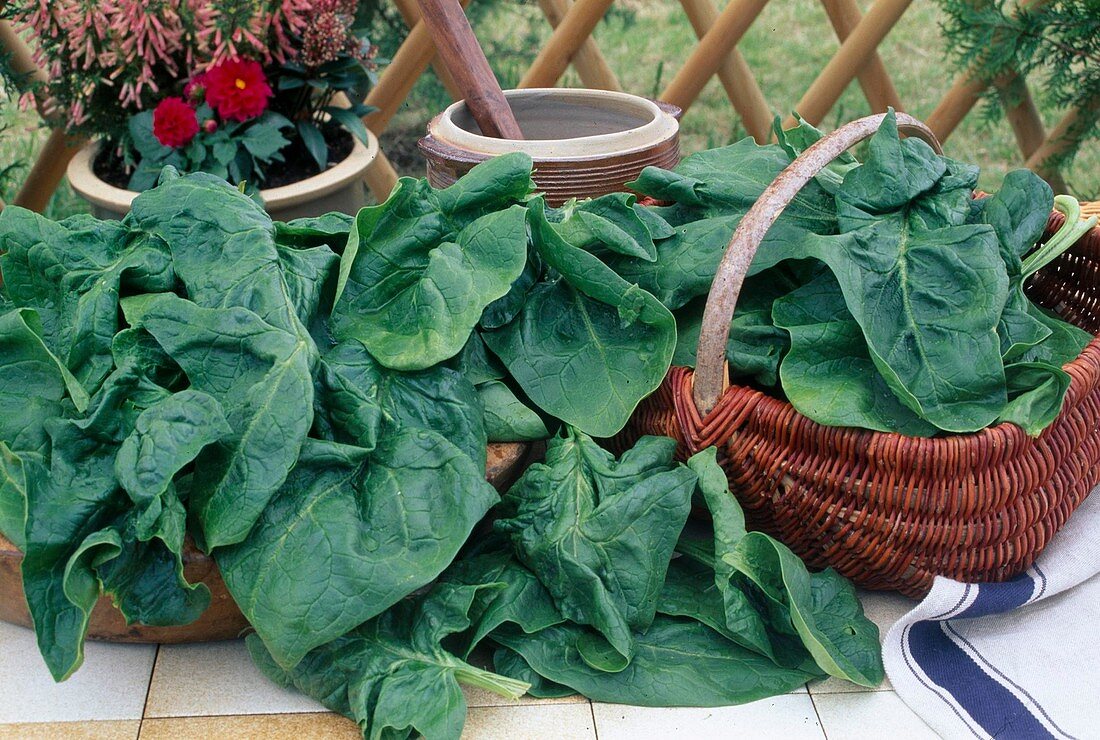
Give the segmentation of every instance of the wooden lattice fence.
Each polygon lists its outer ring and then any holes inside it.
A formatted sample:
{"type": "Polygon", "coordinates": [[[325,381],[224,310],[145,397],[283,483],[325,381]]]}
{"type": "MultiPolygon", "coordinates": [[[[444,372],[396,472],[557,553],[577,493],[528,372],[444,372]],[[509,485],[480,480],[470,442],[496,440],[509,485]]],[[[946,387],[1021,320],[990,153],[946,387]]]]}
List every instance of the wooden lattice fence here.
{"type": "MultiPolygon", "coordinates": [[[[705,85],[717,75],[746,131],[761,143],[771,136],[772,111],[752,71],[737,47],[769,0],[731,0],[720,10],[713,0],[680,0],[685,21],[693,27],[699,42],[659,97],[682,108],[687,116],[705,85]]],[[[878,48],[909,8],[913,0],[875,0],[865,15],[854,0],[820,0],[841,45],[793,108],[808,122],[820,124],[853,80],[857,81],[872,111],[881,112],[890,107],[905,109],[878,48]]],[[[621,85],[592,36],[595,29],[615,0],[537,0],[540,9],[554,30],[519,83],[519,88],[555,87],[571,64],[586,87],[619,90],[621,85]]],[[[1007,115],[1023,160],[1050,182],[1057,192],[1066,190],[1055,163],[1059,154],[1074,146],[1073,132],[1084,130],[1082,117],[1100,115],[1100,105],[1087,110],[1071,110],[1047,133],[1025,81],[1019,75],[1007,75],[994,83],[1006,103],[1007,115]]],[[[378,109],[363,119],[376,136],[384,132],[422,74],[431,66],[453,98],[459,94],[448,72],[435,62],[435,47],[420,17],[416,0],[393,0],[410,31],[365,101],[378,109]]],[[[45,207],[64,174],[66,165],[82,143],[55,127],[14,202],[37,211],[45,207]]],[[[959,75],[926,121],[941,141],[947,140],[989,87],[974,75],[959,75]]],[[[34,65],[26,43],[5,23],[0,21],[0,49],[10,54],[15,72],[43,77],[34,65]]],[[[382,151],[366,176],[374,196],[384,198],[394,186],[398,175],[382,151]]],[[[45,99],[38,106],[47,123],[57,124],[45,99]]],[[[474,0],[461,0],[464,7],[474,0]]]]}

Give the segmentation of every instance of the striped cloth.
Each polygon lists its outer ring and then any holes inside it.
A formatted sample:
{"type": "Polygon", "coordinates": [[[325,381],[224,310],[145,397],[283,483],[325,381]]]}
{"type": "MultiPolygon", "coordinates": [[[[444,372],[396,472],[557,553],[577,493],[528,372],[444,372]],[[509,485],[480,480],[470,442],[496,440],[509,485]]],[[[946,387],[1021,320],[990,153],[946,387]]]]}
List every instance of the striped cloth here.
{"type": "Polygon", "coordinates": [[[897,694],[935,731],[946,738],[1100,738],[1100,496],[1094,492],[1079,508],[1029,571],[1008,582],[997,584],[966,584],[942,578],[937,579],[928,597],[890,629],[884,644],[884,663],[897,694]]]}

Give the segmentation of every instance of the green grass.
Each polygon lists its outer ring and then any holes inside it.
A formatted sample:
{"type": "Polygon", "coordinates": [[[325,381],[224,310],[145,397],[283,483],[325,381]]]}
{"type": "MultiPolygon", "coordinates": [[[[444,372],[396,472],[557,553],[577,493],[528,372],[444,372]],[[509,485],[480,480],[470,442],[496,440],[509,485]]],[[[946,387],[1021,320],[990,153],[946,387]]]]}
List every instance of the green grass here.
{"type": "MultiPolygon", "coordinates": [[[[775,114],[788,114],[839,45],[818,0],[773,0],[739,45],[775,114]]],[[[619,0],[593,35],[626,91],[655,96],[671,79],[695,46],[695,36],[676,0],[619,0]]],[[[879,49],[907,111],[919,117],[929,115],[953,80],[938,27],[939,11],[933,0],[915,2],[879,49]]],[[[515,85],[551,31],[534,2],[475,0],[472,16],[477,31],[504,86],[515,85]]],[[[983,166],[982,188],[995,190],[1004,172],[1023,165],[1010,126],[1003,120],[990,121],[976,109],[945,143],[947,155],[983,166]]],[[[419,81],[381,143],[401,174],[421,175],[424,167],[415,147],[430,117],[451,102],[443,88],[429,72],[419,81]]],[[[682,150],[687,153],[732,142],[746,135],[718,80],[713,79],[686,115],[682,131],[682,150]]],[[[0,168],[18,161],[30,163],[45,137],[31,114],[18,112],[11,104],[3,105],[0,120],[7,128],[0,133],[0,168]]],[[[1072,193],[1083,199],[1100,199],[1100,142],[1088,141],[1064,174],[1072,193]]],[[[857,83],[851,85],[822,124],[826,129],[870,112],[857,83]]],[[[51,214],[62,215],[87,209],[65,186],[52,200],[51,214]]],[[[19,177],[0,180],[0,198],[12,199],[19,177]]],[[[1040,98],[1039,107],[1049,129],[1062,114],[1044,105],[1040,98]]],[[[382,38],[383,50],[391,53],[400,39],[392,33],[382,38]]],[[[561,84],[580,87],[580,80],[571,69],[561,84]]],[[[869,0],[858,0],[866,10],[869,0]]]]}

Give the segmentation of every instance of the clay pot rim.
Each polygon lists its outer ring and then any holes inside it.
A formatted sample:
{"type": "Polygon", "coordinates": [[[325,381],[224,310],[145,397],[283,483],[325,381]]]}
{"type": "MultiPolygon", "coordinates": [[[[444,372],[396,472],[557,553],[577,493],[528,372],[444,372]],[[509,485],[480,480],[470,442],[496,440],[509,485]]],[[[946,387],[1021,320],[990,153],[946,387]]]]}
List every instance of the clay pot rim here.
{"type": "MultiPolygon", "coordinates": [[[[378,155],[379,147],[377,138],[368,130],[368,142],[365,146],[357,137],[353,137],[353,148],[347,157],[332,167],[309,178],[275,188],[261,189],[260,193],[266,210],[277,210],[296,205],[304,201],[317,199],[339,190],[363,175],[378,155]]],[[[66,173],[73,189],[77,194],[94,205],[116,212],[128,211],[133,201],[140,193],[116,187],[99,178],[94,172],[92,164],[102,142],[94,141],[82,147],[69,164],[66,173]]]]}
{"type": "Polygon", "coordinates": [[[612,133],[561,139],[529,139],[523,140],[499,139],[469,132],[455,124],[453,119],[456,112],[465,106],[465,101],[460,100],[449,106],[432,120],[428,127],[429,137],[440,143],[471,152],[492,156],[502,155],[520,150],[530,155],[536,162],[575,161],[610,155],[626,155],[645,150],[678,135],[679,124],[674,116],[649,99],[623,92],[581,88],[525,88],[504,91],[506,98],[516,98],[542,96],[582,100],[603,99],[629,105],[652,118],[641,126],[612,133]]]}

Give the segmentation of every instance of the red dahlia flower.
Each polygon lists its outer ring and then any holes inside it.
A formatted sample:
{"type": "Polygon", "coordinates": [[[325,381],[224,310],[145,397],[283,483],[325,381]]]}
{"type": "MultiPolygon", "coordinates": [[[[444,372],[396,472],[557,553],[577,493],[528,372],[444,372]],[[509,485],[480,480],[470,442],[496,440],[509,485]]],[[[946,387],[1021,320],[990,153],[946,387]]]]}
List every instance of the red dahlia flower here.
{"type": "Polygon", "coordinates": [[[240,59],[230,59],[210,68],[203,75],[207,102],[224,119],[243,121],[260,116],[267,108],[269,99],[273,94],[265,76],[261,65],[256,61],[240,59]]]}
{"type": "Polygon", "coordinates": [[[162,145],[175,148],[183,146],[189,143],[200,130],[195,111],[180,97],[170,97],[160,101],[153,114],[153,134],[162,145]]]}

